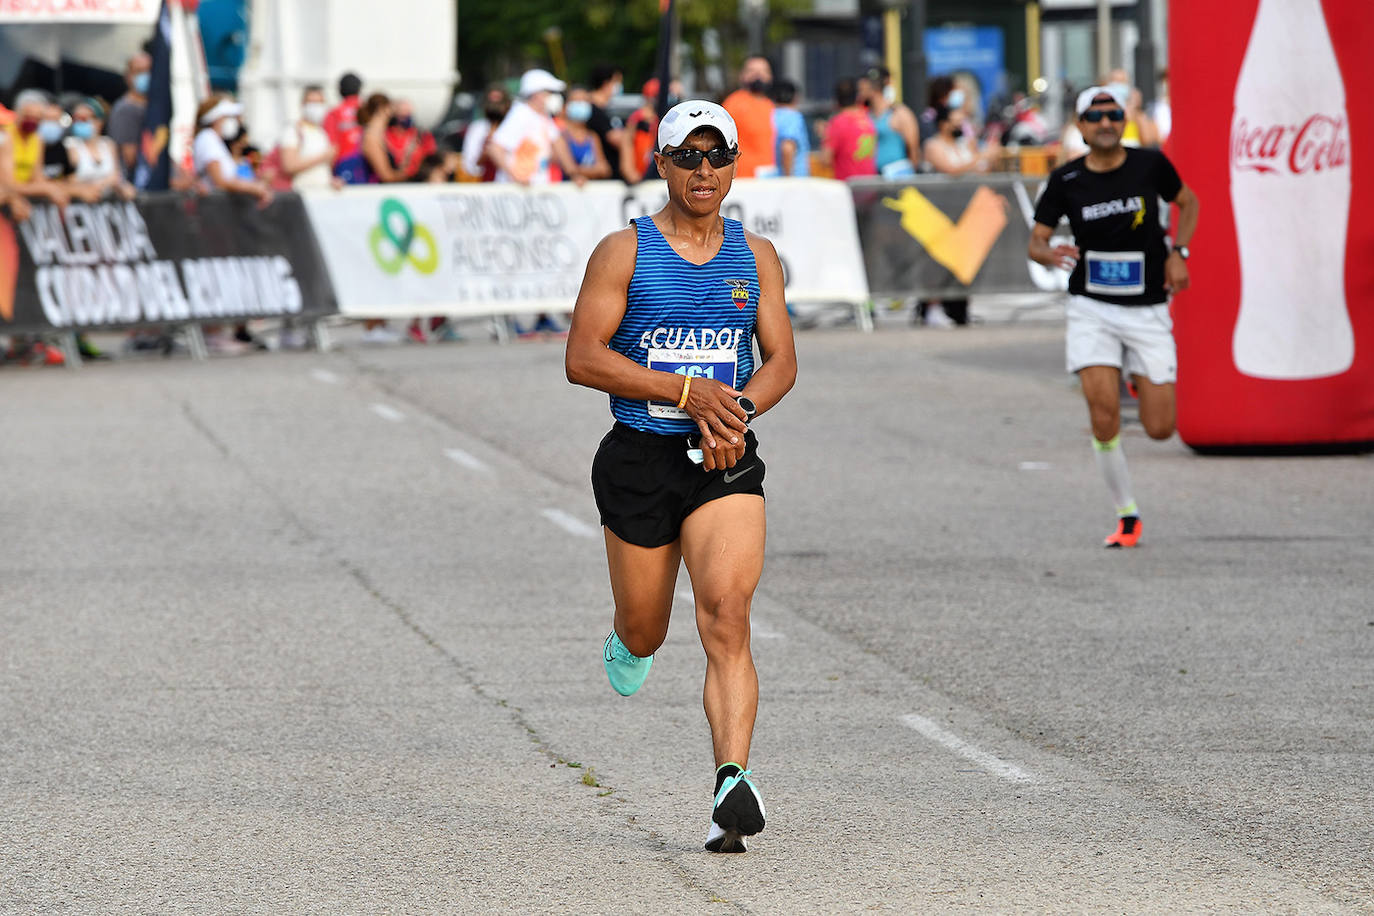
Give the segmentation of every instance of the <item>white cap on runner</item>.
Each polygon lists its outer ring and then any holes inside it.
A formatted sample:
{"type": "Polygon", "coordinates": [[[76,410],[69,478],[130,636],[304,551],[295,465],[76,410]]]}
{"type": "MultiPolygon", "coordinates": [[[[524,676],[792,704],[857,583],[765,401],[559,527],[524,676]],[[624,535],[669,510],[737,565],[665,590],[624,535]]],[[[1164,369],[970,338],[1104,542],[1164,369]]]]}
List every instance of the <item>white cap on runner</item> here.
{"type": "Polygon", "coordinates": [[[736,125],[730,114],[719,104],[702,100],[689,100],[677,104],[665,114],[659,126],[657,138],[659,151],[669,146],[680,146],[690,134],[701,128],[712,128],[721,133],[727,147],[732,149],[738,147],[738,135],[736,125]]]}
{"type": "Polygon", "coordinates": [[[1118,84],[1107,86],[1092,86],[1082,91],[1077,97],[1075,109],[1078,118],[1093,105],[1099,96],[1107,96],[1124,109],[1127,104],[1127,97],[1118,84]]]}

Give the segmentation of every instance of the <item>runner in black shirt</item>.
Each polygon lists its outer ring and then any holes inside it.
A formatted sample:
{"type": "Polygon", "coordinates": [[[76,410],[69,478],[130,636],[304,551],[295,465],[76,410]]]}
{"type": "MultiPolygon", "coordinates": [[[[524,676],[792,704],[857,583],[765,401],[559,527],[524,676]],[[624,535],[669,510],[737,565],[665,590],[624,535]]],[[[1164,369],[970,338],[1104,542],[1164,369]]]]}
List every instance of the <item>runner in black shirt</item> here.
{"type": "Polygon", "coordinates": [[[1118,509],[1118,526],[1106,540],[1107,547],[1134,547],[1143,529],[1120,442],[1120,380],[1123,369],[1132,376],[1139,399],[1141,424],[1152,439],[1166,439],[1174,433],[1176,360],[1168,298],[1188,286],[1187,247],[1197,224],[1198,201],[1166,157],[1156,150],[1122,147],[1125,102],[1105,87],[1091,87],[1077,97],[1078,127],[1091,149],[1086,156],[1070,161],[1053,172],[1037,206],[1028,255],[1038,263],[1070,270],[1066,353],[1068,371],[1077,372],[1090,413],[1096,458],[1118,509]],[[1159,221],[1160,198],[1178,205],[1180,212],[1176,242],[1171,250],[1159,221]],[[1076,245],[1050,245],[1052,234],[1063,216],[1068,217],[1076,245]]]}

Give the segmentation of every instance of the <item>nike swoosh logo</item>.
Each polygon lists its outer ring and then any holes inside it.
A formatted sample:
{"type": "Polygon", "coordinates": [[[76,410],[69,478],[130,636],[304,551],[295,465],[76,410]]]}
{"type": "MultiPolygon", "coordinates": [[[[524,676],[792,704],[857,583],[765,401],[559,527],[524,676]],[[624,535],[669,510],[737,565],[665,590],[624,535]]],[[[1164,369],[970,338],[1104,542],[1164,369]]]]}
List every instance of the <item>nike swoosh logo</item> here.
{"type": "Polygon", "coordinates": [[[756,467],[752,465],[751,466],[743,470],[733,474],[728,471],[723,475],[723,481],[727,484],[732,483],[740,477],[756,467]]]}

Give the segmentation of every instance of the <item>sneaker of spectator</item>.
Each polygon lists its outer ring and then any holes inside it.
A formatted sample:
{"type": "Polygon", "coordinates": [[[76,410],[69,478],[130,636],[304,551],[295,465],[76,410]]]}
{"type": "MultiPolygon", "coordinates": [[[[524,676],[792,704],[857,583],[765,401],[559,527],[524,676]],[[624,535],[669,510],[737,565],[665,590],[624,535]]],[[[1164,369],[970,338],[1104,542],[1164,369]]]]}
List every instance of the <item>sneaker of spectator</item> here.
{"type": "Polygon", "coordinates": [[[389,345],[399,343],[402,337],[389,328],[381,321],[370,320],[365,323],[365,329],[361,338],[363,343],[373,345],[389,345]]]}

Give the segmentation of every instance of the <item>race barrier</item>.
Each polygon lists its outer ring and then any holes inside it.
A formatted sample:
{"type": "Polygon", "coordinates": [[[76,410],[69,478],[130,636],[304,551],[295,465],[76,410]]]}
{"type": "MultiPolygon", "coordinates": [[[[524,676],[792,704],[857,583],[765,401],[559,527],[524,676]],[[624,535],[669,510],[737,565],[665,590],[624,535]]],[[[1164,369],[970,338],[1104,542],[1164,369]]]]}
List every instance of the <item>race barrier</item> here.
{"type": "MultiPolygon", "coordinates": [[[[850,180],[850,184],[868,283],[875,297],[957,298],[980,293],[1025,293],[1067,290],[1068,272],[1040,265],[1026,258],[1034,207],[1043,180],[1000,175],[971,178],[918,177],[904,180],[850,180]]],[[[1065,225],[1063,240],[1071,242],[1065,225]]]]}
{"type": "Polygon", "coordinates": [[[1191,288],[1176,298],[1173,313],[1178,352],[1178,427],[1183,440],[1196,449],[1347,447],[1374,442],[1374,219],[1374,110],[1362,93],[1374,82],[1374,20],[1367,0],[1216,0],[1207,4],[1174,0],[1170,10],[1171,84],[1190,89],[1174,96],[1171,155],[1185,183],[1195,190],[1201,202],[1199,229],[1190,246],[1191,288]]]}
{"type": "MultiPolygon", "coordinates": [[[[274,316],[404,318],[427,315],[476,316],[571,310],[591,252],[605,235],[667,204],[663,183],[596,182],[532,188],[492,184],[372,186],[276,196],[266,209],[242,195],[151,194],[131,202],[73,203],[63,210],[36,200],[30,220],[15,225],[0,216],[0,332],[58,332],[155,324],[187,325],[274,316]]],[[[733,185],[722,212],[773,242],[782,263],[788,303],[848,304],[860,328],[871,329],[870,296],[945,297],[987,292],[1030,292],[1065,289],[1068,275],[1027,261],[1025,253],[1037,184],[1011,175],[974,179],[920,178],[906,181],[845,183],[824,179],[740,180],[733,185]]]]}
{"type": "Polygon", "coordinates": [[[190,325],[291,315],[310,320],[338,311],[332,285],[301,200],[294,194],[277,195],[265,209],[248,197],[152,194],[130,201],[71,203],[62,209],[45,202],[34,202],[28,219],[17,224],[0,216],[0,333],[64,332],[150,325],[190,325]]]}
{"type": "MultiPolygon", "coordinates": [[[[580,188],[567,184],[528,188],[508,184],[398,185],[357,188],[343,194],[325,191],[305,195],[306,205],[338,293],[341,313],[361,317],[409,317],[426,314],[462,316],[571,310],[590,255],[603,236],[626,225],[631,218],[656,211],[667,203],[663,183],[654,182],[628,187],[618,182],[591,182],[580,188]]],[[[869,297],[850,194],[842,183],[817,179],[736,180],[721,212],[773,241],[783,264],[789,302],[842,302],[863,305],[869,297]]]]}

